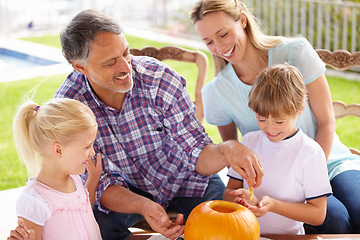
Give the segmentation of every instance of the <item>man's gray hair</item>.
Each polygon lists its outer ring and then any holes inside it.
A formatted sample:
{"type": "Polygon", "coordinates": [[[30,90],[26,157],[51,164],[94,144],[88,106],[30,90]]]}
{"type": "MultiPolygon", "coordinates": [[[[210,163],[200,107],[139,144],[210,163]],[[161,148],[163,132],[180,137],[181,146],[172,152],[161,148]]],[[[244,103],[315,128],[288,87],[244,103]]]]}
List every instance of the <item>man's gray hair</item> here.
{"type": "Polygon", "coordinates": [[[60,34],[60,39],[62,48],[62,52],[64,56],[69,63],[76,61],[86,62],[86,61],[89,56],[91,45],[94,39],[96,34],[100,32],[109,32],[117,34],[123,33],[123,28],[114,20],[102,13],[94,10],[84,10],[76,15],[60,34]]]}

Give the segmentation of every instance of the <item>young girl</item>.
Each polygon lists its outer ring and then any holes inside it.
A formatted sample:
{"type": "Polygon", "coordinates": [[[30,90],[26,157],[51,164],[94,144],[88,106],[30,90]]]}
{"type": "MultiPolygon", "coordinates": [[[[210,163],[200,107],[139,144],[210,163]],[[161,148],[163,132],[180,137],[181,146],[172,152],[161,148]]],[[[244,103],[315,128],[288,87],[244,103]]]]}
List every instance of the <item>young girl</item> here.
{"type": "Polygon", "coordinates": [[[14,118],[13,125],[15,144],[21,160],[25,163],[30,173],[37,173],[36,177],[30,178],[17,203],[16,209],[19,220],[19,225],[11,234],[10,239],[21,239],[25,238],[32,239],[101,239],[99,228],[93,214],[92,209],[94,204],[96,187],[102,171],[102,167],[100,153],[96,158],[96,163],[91,159],[95,155],[93,145],[97,132],[97,124],[94,114],[87,106],[76,100],[59,98],[51,100],[41,107],[31,101],[25,102],[19,109],[14,118]],[[85,190],[79,176],[85,172],[86,167],[89,174],[85,190]]]}
{"type": "Polygon", "coordinates": [[[257,154],[265,171],[262,183],[258,188],[253,190],[256,197],[249,193],[247,183],[230,167],[228,174],[230,179],[224,193],[224,199],[237,202],[249,208],[258,218],[261,234],[304,234],[303,222],[318,226],[324,221],[326,213],[326,197],[331,195],[331,189],[327,174],[325,155],[320,145],[310,138],[296,127],[297,118],[303,111],[306,96],[306,92],[301,73],[294,67],[287,64],[281,64],[266,68],[260,73],[249,94],[249,106],[255,113],[260,130],[248,133],[242,137],[241,142],[257,154]]]}

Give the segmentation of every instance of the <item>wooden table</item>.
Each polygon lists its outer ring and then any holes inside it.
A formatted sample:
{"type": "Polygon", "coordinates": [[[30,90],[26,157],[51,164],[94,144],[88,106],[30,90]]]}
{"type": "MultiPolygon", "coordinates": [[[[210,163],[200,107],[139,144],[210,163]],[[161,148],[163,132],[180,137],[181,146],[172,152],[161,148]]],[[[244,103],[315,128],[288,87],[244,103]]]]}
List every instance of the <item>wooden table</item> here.
{"type": "MultiPolygon", "coordinates": [[[[274,240],[293,240],[291,239],[298,240],[316,240],[318,236],[323,238],[324,240],[328,239],[337,238],[345,238],[354,239],[352,240],[358,239],[360,240],[360,234],[330,234],[322,235],[324,234],[314,235],[309,234],[307,235],[267,235],[261,236],[267,238],[274,240]]],[[[153,235],[149,235],[143,234],[145,235],[132,235],[129,240],[146,240],[152,236],[153,235]]]]}

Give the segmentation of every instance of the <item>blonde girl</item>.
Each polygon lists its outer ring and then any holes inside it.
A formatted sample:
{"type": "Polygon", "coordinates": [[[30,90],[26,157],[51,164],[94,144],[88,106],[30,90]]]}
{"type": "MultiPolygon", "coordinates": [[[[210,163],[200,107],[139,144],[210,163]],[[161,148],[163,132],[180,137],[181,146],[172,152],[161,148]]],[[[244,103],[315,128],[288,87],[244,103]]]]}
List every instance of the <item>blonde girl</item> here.
{"type": "Polygon", "coordinates": [[[92,210],[94,203],[96,186],[102,171],[102,167],[100,153],[96,156],[96,164],[92,158],[95,154],[93,147],[97,132],[97,123],[93,112],[81,102],[75,100],[57,97],[40,106],[30,100],[21,105],[13,120],[13,127],[15,144],[21,160],[25,163],[28,170],[35,177],[31,177],[17,202],[16,211],[19,218],[19,225],[15,230],[11,231],[9,239],[101,239],[99,228],[93,214],[92,210]],[[89,176],[84,188],[79,175],[84,174],[86,168],[89,176]]]}

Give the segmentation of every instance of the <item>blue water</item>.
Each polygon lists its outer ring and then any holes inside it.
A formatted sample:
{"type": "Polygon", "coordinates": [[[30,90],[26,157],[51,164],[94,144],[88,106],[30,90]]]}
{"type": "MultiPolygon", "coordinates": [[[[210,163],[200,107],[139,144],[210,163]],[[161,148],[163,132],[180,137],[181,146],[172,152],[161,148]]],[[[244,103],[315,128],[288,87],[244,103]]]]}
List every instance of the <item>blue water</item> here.
{"type": "Polygon", "coordinates": [[[49,60],[26,54],[8,49],[0,48],[0,72],[3,73],[11,72],[16,71],[20,71],[27,68],[31,68],[34,67],[51,65],[59,63],[59,62],[49,60]]]}

